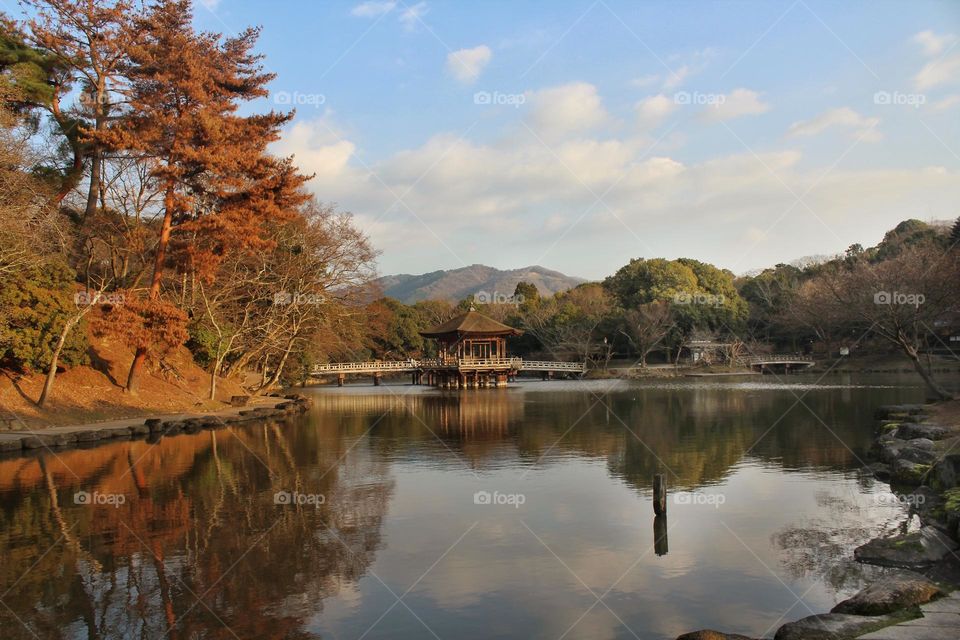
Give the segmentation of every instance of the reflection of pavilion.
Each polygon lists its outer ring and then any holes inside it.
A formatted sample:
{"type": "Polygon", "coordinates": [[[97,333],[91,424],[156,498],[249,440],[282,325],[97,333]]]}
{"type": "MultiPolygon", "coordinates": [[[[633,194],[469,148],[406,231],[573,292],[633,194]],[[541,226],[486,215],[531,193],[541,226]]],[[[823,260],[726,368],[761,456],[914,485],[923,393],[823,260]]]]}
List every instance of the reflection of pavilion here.
{"type": "MultiPolygon", "coordinates": [[[[414,424],[421,422],[439,434],[468,438],[499,438],[509,433],[512,424],[518,424],[523,420],[525,405],[521,396],[504,392],[489,394],[460,394],[456,395],[412,394],[318,394],[314,397],[315,405],[323,411],[342,415],[363,413],[382,414],[391,412],[416,415],[419,419],[414,424]]],[[[384,419],[380,424],[385,427],[392,423],[384,419]]]]}

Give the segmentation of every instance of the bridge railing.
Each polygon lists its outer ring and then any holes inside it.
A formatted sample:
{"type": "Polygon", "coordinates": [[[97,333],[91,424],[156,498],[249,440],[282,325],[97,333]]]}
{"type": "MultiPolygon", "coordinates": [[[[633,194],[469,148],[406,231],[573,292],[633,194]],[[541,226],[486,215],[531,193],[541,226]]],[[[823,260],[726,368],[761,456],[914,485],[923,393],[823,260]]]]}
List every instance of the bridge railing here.
{"type": "Polygon", "coordinates": [[[330,363],[318,364],[313,367],[313,375],[334,374],[396,372],[416,371],[422,369],[434,369],[447,368],[464,370],[505,369],[536,371],[585,372],[585,363],[575,362],[543,361],[526,361],[519,357],[485,358],[455,358],[445,357],[441,358],[412,359],[400,361],[377,361],[330,363]]]}
{"type": "Polygon", "coordinates": [[[577,362],[542,361],[523,361],[522,365],[519,369],[529,371],[562,371],[579,372],[581,373],[586,371],[586,363],[577,362]]]}
{"type": "Polygon", "coordinates": [[[738,359],[741,363],[750,364],[777,363],[813,363],[814,359],[810,356],[797,354],[773,354],[775,355],[757,356],[743,356],[738,359]]]}

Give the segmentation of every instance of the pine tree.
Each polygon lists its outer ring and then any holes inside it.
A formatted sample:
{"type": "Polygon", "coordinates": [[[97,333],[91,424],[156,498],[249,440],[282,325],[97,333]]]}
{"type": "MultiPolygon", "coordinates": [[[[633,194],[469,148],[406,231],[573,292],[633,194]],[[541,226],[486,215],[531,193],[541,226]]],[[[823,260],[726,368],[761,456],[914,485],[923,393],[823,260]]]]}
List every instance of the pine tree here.
{"type": "MultiPolygon", "coordinates": [[[[163,186],[163,214],[148,293],[150,302],[160,298],[164,273],[175,257],[193,272],[210,278],[223,251],[248,249],[262,242],[259,230],[264,221],[286,215],[305,197],[301,188],[307,178],[297,173],[289,160],[279,160],[267,155],[267,145],[278,138],[280,129],[293,114],[271,113],[238,117],[237,110],[242,103],[267,95],[266,85],[274,76],[263,72],[258,55],[251,53],[259,32],[251,28],[232,38],[193,31],[190,0],[159,0],[136,26],[141,33],[139,44],[131,49],[130,119],[114,130],[113,145],[139,150],[154,159],[153,177],[163,186]]],[[[148,344],[139,344],[127,380],[127,391],[135,392],[138,373],[148,354],[148,344]]]]}

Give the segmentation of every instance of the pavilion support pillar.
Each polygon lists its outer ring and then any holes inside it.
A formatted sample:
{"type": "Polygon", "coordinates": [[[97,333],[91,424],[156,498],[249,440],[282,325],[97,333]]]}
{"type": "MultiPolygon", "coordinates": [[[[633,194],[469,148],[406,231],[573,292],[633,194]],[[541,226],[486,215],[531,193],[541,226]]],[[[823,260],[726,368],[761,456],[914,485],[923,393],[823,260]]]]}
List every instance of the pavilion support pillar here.
{"type": "Polygon", "coordinates": [[[499,373],[501,374],[497,374],[496,385],[498,388],[507,386],[509,375],[504,373],[499,373]]]}

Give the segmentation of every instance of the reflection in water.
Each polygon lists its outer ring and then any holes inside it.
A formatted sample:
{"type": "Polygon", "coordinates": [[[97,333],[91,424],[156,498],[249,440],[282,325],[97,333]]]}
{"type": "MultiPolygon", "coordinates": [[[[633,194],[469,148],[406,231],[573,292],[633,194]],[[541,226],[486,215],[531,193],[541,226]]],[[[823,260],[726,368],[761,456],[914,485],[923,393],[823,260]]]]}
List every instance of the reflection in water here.
{"type": "Polygon", "coordinates": [[[653,524],[654,530],[654,534],[655,552],[657,556],[662,556],[667,554],[669,550],[668,541],[668,536],[667,517],[665,514],[655,515],[653,524]]]}
{"type": "Polygon", "coordinates": [[[854,545],[903,518],[900,507],[876,505],[874,495],[884,489],[854,473],[870,442],[872,409],[878,403],[915,400],[923,393],[914,387],[776,387],[751,382],[739,385],[701,384],[662,385],[531,383],[506,389],[450,393],[406,387],[317,391],[314,412],[291,423],[273,422],[162,439],[157,443],[115,442],[95,448],[0,460],[0,585],[3,638],[210,638],[425,637],[431,631],[442,637],[559,637],[662,637],[709,625],[758,635],[795,601],[782,579],[813,608],[825,609],[861,583],[860,567],[845,561],[854,545]],[[652,476],[667,472],[671,491],[725,498],[669,505],[669,517],[653,518],[650,497],[652,476]],[[475,504],[477,491],[524,496],[523,504],[475,504]],[[323,499],[274,504],[277,492],[323,499]],[[599,606],[585,584],[618,614],[599,606]],[[92,497],[78,505],[77,491],[92,497]]]}

